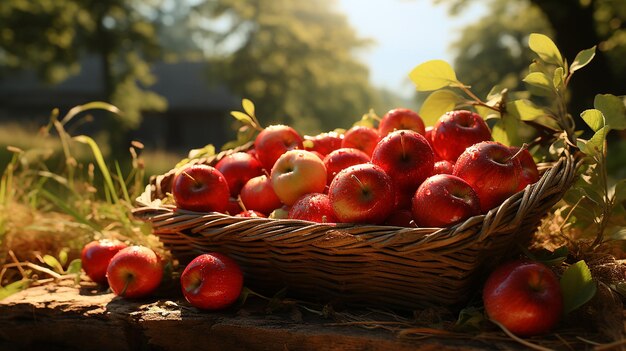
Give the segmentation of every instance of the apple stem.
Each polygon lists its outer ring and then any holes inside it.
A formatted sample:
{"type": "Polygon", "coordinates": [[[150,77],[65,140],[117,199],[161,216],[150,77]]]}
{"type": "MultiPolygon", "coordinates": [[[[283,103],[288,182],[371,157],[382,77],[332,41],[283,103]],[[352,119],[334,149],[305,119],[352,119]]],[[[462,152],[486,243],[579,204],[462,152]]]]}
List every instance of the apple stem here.
{"type": "Polygon", "coordinates": [[[523,144],[517,152],[513,155],[505,160],[505,162],[508,162],[510,160],[517,158],[522,152],[528,148],[528,144],[527,143],[523,143],[523,144]]]}
{"type": "Polygon", "coordinates": [[[327,223],[327,217],[328,216],[324,215],[322,217],[322,223],[327,223]]]}
{"type": "Polygon", "coordinates": [[[133,279],[132,275],[130,274],[128,274],[125,278],[125,283],[123,288],[119,295],[120,296],[125,296],[127,290],[129,286],[129,285],[133,279]]]}
{"type": "Polygon", "coordinates": [[[187,177],[193,181],[195,185],[199,185],[198,184],[197,180],[188,173],[185,171],[183,171],[182,174],[187,177]]]}
{"type": "Polygon", "coordinates": [[[237,197],[237,201],[241,209],[243,209],[243,211],[247,211],[247,209],[245,205],[243,203],[241,199],[241,197],[239,194],[237,197]]]}
{"type": "Polygon", "coordinates": [[[406,153],[404,137],[405,132],[403,131],[401,131],[400,134],[400,140],[401,144],[402,152],[403,159],[406,158],[406,153]]]}
{"type": "Polygon", "coordinates": [[[357,182],[358,182],[358,183],[362,189],[363,190],[365,190],[366,187],[365,186],[356,175],[352,174],[351,177],[352,178],[357,182]]]}

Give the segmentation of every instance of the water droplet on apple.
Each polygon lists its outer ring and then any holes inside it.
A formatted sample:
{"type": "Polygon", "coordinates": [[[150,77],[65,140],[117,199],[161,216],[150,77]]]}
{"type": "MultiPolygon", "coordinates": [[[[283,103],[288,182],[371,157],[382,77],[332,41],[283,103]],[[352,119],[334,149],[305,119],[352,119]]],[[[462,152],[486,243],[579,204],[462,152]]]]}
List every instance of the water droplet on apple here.
{"type": "Polygon", "coordinates": [[[479,158],[479,153],[476,151],[473,152],[472,151],[470,156],[472,160],[475,160],[479,158]]]}
{"type": "Polygon", "coordinates": [[[431,194],[431,190],[430,189],[426,189],[425,191],[425,195],[428,196],[432,195],[431,194]]]}

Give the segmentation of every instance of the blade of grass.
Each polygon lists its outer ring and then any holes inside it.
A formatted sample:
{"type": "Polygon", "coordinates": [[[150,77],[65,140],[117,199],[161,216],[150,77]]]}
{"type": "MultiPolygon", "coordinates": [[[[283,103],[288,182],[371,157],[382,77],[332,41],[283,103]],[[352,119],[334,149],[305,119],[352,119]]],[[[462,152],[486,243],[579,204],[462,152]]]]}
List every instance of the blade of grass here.
{"type": "Polygon", "coordinates": [[[122,191],[122,193],[126,202],[130,204],[131,202],[127,187],[126,182],[122,174],[122,172],[118,161],[115,161],[115,165],[116,169],[117,177],[118,182],[122,191]]]}
{"type": "Polygon", "coordinates": [[[19,292],[25,289],[30,285],[31,281],[30,279],[21,279],[23,280],[16,281],[3,287],[0,287],[0,300],[1,300],[9,296],[19,292]]]}
{"type": "Polygon", "coordinates": [[[88,136],[84,135],[74,137],[74,140],[89,145],[95,158],[97,163],[104,178],[106,186],[109,190],[112,201],[116,204],[119,203],[119,198],[115,189],[112,179],[111,175],[106,165],[104,158],[100,149],[97,144],[93,139],[88,136]]]}
{"type": "Polygon", "coordinates": [[[100,226],[93,222],[89,220],[80,214],[62,200],[56,196],[45,189],[40,190],[41,195],[47,199],[66,213],[74,218],[79,222],[88,226],[94,230],[99,231],[101,230],[100,226]]]}
{"type": "Polygon", "coordinates": [[[77,115],[83,112],[94,109],[95,110],[103,110],[119,115],[123,114],[120,109],[113,105],[105,102],[99,101],[93,101],[95,102],[90,102],[86,104],[76,106],[69,111],[64,117],[61,122],[64,126],[66,124],[77,115]]]}

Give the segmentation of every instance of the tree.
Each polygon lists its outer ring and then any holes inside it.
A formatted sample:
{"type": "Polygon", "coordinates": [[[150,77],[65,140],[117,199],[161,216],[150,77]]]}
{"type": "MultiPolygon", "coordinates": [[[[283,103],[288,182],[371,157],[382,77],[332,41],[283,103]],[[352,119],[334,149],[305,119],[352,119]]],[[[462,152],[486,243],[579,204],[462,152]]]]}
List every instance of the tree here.
{"type": "MultiPolygon", "coordinates": [[[[585,109],[593,105],[593,99],[596,94],[609,92],[624,93],[624,87],[618,84],[626,79],[626,64],[623,60],[623,56],[626,52],[626,45],[622,39],[626,34],[626,3],[608,0],[518,0],[514,2],[501,0],[491,0],[488,5],[491,12],[466,29],[452,47],[458,52],[455,62],[456,69],[463,78],[465,74],[469,74],[474,78],[466,80],[482,88],[476,90],[485,96],[487,92],[485,87],[498,83],[511,87],[517,86],[519,82],[518,76],[522,62],[530,63],[527,45],[527,35],[532,32],[540,32],[552,37],[566,59],[572,61],[578,51],[598,45],[597,54],[591,64],[577,74],[570,87],[569,109],[576,116],[585,109]]],[[[473,0],[437,0],[449,5],[452,14],[463,10],[473,0]]]]}
{"type": "Polygon", "coordinates": [[[100,58],[102,65],[101,75],[104,83],[104,93],[102,98],[119,107],[123,112],[122,117],[109,117],[108,127],[111,147],[115,158],[127,154],[128,145],[125,139],[125,132],[138,126],[141,120],[141,112],[147,110],[163,110],[166,106],[165,100],[156,94],[144,89],[155,81],[149,69],[150,62],[160,57],[161,50],[156,36],[157,30],[152,21],[160,4],[159,0],[150,2],[115,0],[46,0],[38,1],[4,0],[0,10],[0,66],[4,70],[35,69],[42,79],[50,83],[58,83],[79,72],[81,60],[90,54],[100,58]]]}
{"type": "Polygon", "coordinates": [[[208,50],[214,80],[225,82],[232,91],[254,101],[257,107],[257,114],[265,125],[272,123],[289,123],[302,132],[311,133],[348,126],[375,105],[374,94],[368,79],[368,69],[355,57],[355,51],[367,45],[368,41],[359,39],[344,16],[333,10],[333,2],[329,0],[295,1],[259,0],[206,0],[194,8],[195,15],[202,18],[208,18],[216,24],[205,29],[203,36],[213,47],[208,50]]]}

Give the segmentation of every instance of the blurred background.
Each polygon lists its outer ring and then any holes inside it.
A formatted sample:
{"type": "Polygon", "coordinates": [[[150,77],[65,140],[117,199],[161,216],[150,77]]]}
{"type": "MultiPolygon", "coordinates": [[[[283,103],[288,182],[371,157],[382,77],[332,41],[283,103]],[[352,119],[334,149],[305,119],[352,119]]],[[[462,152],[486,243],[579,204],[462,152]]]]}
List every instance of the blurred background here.
{"type": "Polygon", "coordinates": [[[107,156],[118,159],[127,155],[131,140],[141,141],[152,172],[161,173],[170,168],[191,149],[214,143],[217,147],[235,138],[236,126],[228,111],[240,109],[242,97],[254,101],[258,117],[263,124],[288,123],[305,135],[349,126],[372,108],[380,116],[395,106],[417,109],[425,97],[417,94],[408,79],[409,70],[428,59],[443,59],[453,64],[460,80],[470,85],[482,99],[496,83],[513,90],[518,89],[533,57],[526,45],[530,32],[549,34],[570,62],[579,50],[598,45],[597,57],[571,83],[570,110],[574,116],[593,105],[593,97],[599,93],[626,95],[626,0],[304,0],[1,0],[0,13],[0,155],[0,170],[9,160],[8,144],[26,150],[35,147],[51,149],[60,147],[36,136],[39,128],[47,124],[55,107],[62,117],[71,107],[93,101],[107,101],[123,110],[121,116],[99,112],[76,119],[67,127],[70,134],[86,133],[94,137],[107,156]]]}

